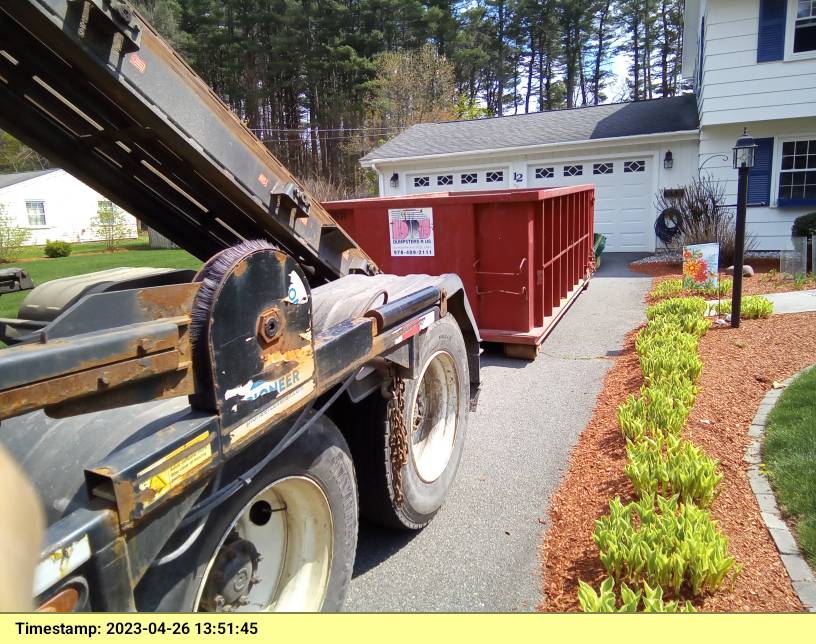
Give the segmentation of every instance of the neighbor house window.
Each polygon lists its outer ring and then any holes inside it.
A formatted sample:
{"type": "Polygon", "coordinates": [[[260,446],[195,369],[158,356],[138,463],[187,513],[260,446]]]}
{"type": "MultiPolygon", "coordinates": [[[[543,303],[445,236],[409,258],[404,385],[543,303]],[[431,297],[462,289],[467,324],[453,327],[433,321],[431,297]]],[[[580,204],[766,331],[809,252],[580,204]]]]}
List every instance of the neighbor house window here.
{"type": "Polygon", "coordinates": [[[473,184],[477,183],[477,173],[473,172],[474,173],[465,173],[461,174],[460,179],[462,184],[473,184]]]}
{"type": "Polygon", "coordinates": [[[431,184],[428,176],[423,176],[421,177],[415,177],[413,180],[414,187],[427,187],[431,184]]]}
{"type": "Polygon", "coordinates": [[[486,180],[488,183],[501,182],[504,180],[504,175],[503,171],[491,171],[486,173],[486,180]]]}
{"type": "Polygon", "coordinates": [[[554,168],[550,167],[539,167],[535,169],[535,179],[546,179],[554,177],[554,168]]]}
{"type": "Polygon", "coordinates": [[[645,161],[641,160],[637,160],[633,161],[626,161],[624,164],[624,173],[643,172],[645,169],[645,161]]]}
{"type": "Polygon", "coordinates": [[[583,173],[583,165],[568,165],[563,167],[563,175],[571,177],[577,176],[581,176],[583,173]]]}
{"type": "Polygon", "coordinates": [[[779,181],[779,200],[806,200],[816,202],[816,139],[783,142],[782,147],[781,165],[779,181]]]}
{"type": "Polygon", "coordinates": [[[46,224],[44,201],[26,201],[26,209],[28,220],[28,224],[31,226],[45,226],[46,224]]]}
{"type": "Polygon", "coordinates": [[[593,164],[593,175],[604,175],[613,173],[613,162],[606,162],[604,163],[599,163],[593,164]]]}
{"type": "Polygon", "coordinates": [[[453,184],[453,175],[438,175],[437,178],[437,186],[447,186],[453,184]]]}
{"type": "Polygon", "coordinates": [[[794,22],[793,43],[793,52],[798,53],[803,52],[816,51],[816,0],[798,0],[796,15],[794,22]]]}

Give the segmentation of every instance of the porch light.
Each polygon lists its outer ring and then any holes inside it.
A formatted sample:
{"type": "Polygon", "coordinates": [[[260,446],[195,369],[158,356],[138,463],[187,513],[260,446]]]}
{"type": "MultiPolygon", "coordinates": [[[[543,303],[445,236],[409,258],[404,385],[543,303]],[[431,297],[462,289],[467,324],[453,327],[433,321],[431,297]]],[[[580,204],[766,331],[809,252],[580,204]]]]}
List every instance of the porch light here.
{"type": "Polygon", "coordinates": [[[397,188],[399,184],[399,178],[398,173],[394,172],[391,177],[390,180],[390,186],[393,188],[397,188]]]}
{"type": "Polygon", "coordinates": [[[733,150],[733,169],[746,168],[750,168],[754,167],[755,161],[755,151],[758,146],[754,143],[754,139],[749,135],[745,127],[744,132],[737,140],[733,150]]]}
{"type": "Polygon", "coordinates": [[[671,151],[667,150],[663,161],[664,169],[673,169],[673,156],[671,151]]]}

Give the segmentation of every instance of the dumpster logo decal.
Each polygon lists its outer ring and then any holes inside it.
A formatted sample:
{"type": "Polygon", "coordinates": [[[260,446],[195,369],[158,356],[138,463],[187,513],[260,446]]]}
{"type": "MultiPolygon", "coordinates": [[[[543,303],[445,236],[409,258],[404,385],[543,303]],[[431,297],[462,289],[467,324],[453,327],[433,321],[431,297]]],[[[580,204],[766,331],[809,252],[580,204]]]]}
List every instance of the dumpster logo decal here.
{"type": "Polygon", "coordinates": [[[433,213],[432,208],[403,208],[399,209],[389,209],[389,224],[391,252],[391,257],[428,256],[434,256],[434,236],[433,213]]]}

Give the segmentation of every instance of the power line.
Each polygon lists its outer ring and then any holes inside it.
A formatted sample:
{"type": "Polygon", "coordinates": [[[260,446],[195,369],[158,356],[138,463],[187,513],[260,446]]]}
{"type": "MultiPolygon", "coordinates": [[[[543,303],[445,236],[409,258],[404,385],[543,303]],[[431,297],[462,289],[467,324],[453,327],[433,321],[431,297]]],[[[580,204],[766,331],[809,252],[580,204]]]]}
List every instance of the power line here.
{"type": "MultiPolygon", "coordinates": [[[[328,128],[318,127],[315,129],[319,132],[338,132],[361,131],[385,131],[402,130],[406,128],[394,126],[392,127],[366,127],[344,128],[328,128]]],[[[309,132],[312,130],[312,126],[303,126],[303,128],[247,128],[254,132],[294,132],[292,133],[309,132]]]]}

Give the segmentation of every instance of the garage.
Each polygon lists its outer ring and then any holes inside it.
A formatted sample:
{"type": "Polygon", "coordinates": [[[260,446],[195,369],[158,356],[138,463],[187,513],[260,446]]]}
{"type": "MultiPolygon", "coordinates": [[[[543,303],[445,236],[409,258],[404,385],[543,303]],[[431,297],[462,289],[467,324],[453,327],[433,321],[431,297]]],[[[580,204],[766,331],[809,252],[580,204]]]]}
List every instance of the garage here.
{"type": "Polygon", "coordinates": [[[554,164],[542,163],[529,164],[527,170],[528,184],[532,187],[552,187],[590,183],[596,185],[595,222],[595,231],[604,234],[607,239],[606,250],[610,252],[648,252],[654,249],[653,223],[655,216],[653,201],[652,159],[634,155],[630,157],[601,159],[554,164]]]}

